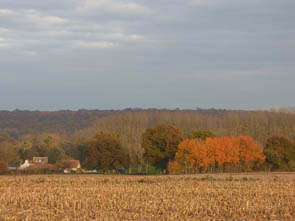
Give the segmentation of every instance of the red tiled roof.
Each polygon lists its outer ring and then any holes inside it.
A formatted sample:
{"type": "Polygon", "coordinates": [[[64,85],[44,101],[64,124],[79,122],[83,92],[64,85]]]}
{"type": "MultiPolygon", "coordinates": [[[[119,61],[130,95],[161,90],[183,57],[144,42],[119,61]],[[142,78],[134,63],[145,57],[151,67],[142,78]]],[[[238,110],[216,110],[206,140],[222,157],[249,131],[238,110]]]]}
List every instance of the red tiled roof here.
{"type": "Polygon", "coordinates": [[[62,164],[64,168],[78,168],[79,164],[80,164],[79,160],[66,160],[62,161],[62,164]]]}

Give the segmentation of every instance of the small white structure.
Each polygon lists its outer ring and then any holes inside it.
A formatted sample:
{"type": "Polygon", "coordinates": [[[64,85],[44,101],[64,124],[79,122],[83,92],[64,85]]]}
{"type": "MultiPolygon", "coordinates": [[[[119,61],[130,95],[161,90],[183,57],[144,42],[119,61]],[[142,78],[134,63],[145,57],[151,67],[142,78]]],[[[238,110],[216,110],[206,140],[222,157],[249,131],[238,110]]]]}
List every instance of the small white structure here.
{"type": "Polygon", "coordinates": [[[25,160],[25,162],[24,163],[20,165],[19,169],[25,169],[30,167],[30,163],[29,160],[25,160]]]}
{"type": "Polygon", "coordinates": [[[97,170],[83,170],[83,173],[89,173],[89,174],[93,173],[97,173],[97,170]]]}

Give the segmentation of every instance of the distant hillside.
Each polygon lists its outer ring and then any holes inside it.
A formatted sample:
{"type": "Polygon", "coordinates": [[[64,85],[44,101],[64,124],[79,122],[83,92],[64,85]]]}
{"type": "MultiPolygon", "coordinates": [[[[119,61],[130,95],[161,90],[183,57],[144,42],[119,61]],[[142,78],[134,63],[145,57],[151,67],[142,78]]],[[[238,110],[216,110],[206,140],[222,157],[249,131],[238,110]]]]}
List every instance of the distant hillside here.
{"type": "Polygon", "coordinates": [[[118,112],[113,110],[85,110],[71,111],[67,110],[50,112],[40,111],[28,111],[16,110],[14,111],[0,111],[0,135],[6,135],[14,137],[18,137],[20,135],[30,133],[34,134],[38,133],[47,132],[53,132],[64,133],[69,134],[77,130],[82,129],[89,126],[94,119],[102,117],[118,112]]]}
{"type": "MultiPolygon", "coordinates": [[[[24,110],[4,111],[0,111],[0,135],[6,136],[17,137],[24,134],[37,134],[45,132],[52,132],[64,134],[71,134],[76,131],[82,129],[89,127],[95,119],[100,118],[118,113],[125,112],[130,112],[132,113],[146,111],[150,112],[159,111],[169,111],[174,112],[171,110],[166,110],[150,109],[146,110],[137,108],[133,109],[129,108],[124,110],[86,110],[86,109],[75,111],[68,110],[54,111],[28,111],[24,110]]],[[[182,110],[185,112],[197,112],[205,114],[214,115],[218,115],[225,112],[227,110],[205,109],[198,109],[196,110],[182,110]]]]}
{"type": "Polygon", "coordinates": [[[295,140],[295,114],[269,111],[254,111],[232,110],[203,109],[189,110],[181,110],[177,109],[173,110],[163,109],[129,109],[122,110],[87,110],[71,111],[67,110],[63,111],[46,112],[40,111],[23,111],[19,110],[11,111],[0,111],[0,136],[8,136],[16,138],[24,134],[37,134],[51,132],[53,133],[70,135],[78,131],[93,129],[93,133],[104,130],[113,132],[121,137],[124,135],[127,143],[133,136],[127,133],[137,130],[136,141],[139,145],[141,133],[148,127],[153,127],[162,123],[175,125],[180,128],[185,136],[190,133],[193,129],[206,129],[214,131],[219,136],[226,136],[249,135],[263,143],[265,142],[268,137],[274,134],[283,135],[295,140]]]}

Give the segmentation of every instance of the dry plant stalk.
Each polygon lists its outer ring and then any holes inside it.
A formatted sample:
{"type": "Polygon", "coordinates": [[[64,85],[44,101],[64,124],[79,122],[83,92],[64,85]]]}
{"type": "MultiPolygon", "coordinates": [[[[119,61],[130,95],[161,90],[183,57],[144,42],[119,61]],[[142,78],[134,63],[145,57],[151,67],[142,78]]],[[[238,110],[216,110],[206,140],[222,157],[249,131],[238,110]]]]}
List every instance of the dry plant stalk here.
{"type": "Polygon", "coordinates": [[[295,216],[295,174],[272,174],[230,175],[219,175],[155,176],[115,176],[83,175],[65,176],[61,175],[19,176],[0,176],[0,220],[27,220],[151,220],[213,220],[292,220],[295,216]]]}

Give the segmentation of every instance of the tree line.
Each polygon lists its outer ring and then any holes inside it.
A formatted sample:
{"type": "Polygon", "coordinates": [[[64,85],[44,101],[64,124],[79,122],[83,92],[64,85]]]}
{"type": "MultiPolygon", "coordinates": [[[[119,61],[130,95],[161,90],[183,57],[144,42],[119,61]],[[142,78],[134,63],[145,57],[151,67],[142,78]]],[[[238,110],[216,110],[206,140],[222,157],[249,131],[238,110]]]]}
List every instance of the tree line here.
{"type": "Polygon", "coordinates": [[[264,146],[250,136],[227,136],[219,137],[211,131],[205,130],[194,130],[186,137],[183,136],[183,132],[174,125],[162,124],[155,127],[146,129],[141,136],[141,144],[143,151],[142,160],[138,160],[136,165],[130,157],[130,152],[124,146],[116,134],[102,131],[97,133],[89,139],[81,140],[77,137],[77,141],[64,137],[60,137],[56,134],[26,135],[16,139],[4,137],[0,137],[0,155],[1,167],[2,169],[5,161],[7,165],[13,166],[18,165],[20,161],[26,160],[36,156],[41,157],[47,156],[52,164],[57,163],[65,159],[79,159],[84,167],[90,169],[96,169],[105,172],[112,170],[117,170],[123,168],[131,168],[135,166],[139,168],[145,168],[145,172],[148,172],[151,166],[161,169],[165,173],[187,173],[220,172],[263,171],[295,171],[295,143],[284,136],[275,135],[268,138],[264,146]]]}
{"type": "Polygon", "coordinates": [[[142,137],[142,145],[145,150],[144,155],[145,161],[151,164],[173,173],[230,172],[261,171],[295,171],[295,142],[283,136],[274,135],[268,138],[264,146],[250,136],[244,136],[230,137],[226,136],[222,137],[218,137],[211,131],[193,131],[187,139],[182,138],[181,131],[174,126],[168,125],[161,125],[154,128],[150,128],[146,130],[142,137]]]}
{"type": "Polygon", "coordinates": [[[93,137],[99,131],[104,131],[112,133],[116,135],[128,153],[132,164],[134,166],[143,162],[144,149],[142,146],[142,135],[148,127],[149,129],[161,124],[173,125],[181,130],[183,139],[189,138],[192,131],[205,130],[213,131],[219,137],[236,137],[242,135],[251,137],[264,146],[270,136],[275,135],[284,136],[291,140],[295,140],[295,115],[291,114],[263,111],[224,111],[203,113],[192,111],[155,111],[122,112],[107,116],[102,118],[96,119],[90,127],[77,131],[73,136],[82,137],[93,137]]]}
{"type": "MultiPolygon", "coordinates": [[[[112,134],[118,141],[125,154],[128,154],[128,167],[136,167],[147,166],[147,161],[146,150],[143,143],[143,135],[148,129],[155,128],[159,125],[169,125],[177,128],[180,132],[182,141],[194,137],[194,132],[199,131],[213,131],[218,138],[227,137],[232,137],[247,136],[252,138],[263,147],[264,150],[268,148],[268,138],[275,134],[286,139],[292,143],[295,138],[295,114],[276,111],[237,111],[217,110],[213,109],[207,110],[135,110],[131,109],[122,111],[102,112],[100,117],[96,118],[96,112],[79,111],[70,113],[69,121],[66,121],[68,113],[66,111],[61,113],[54,113],[54,120],[50,125],[51,119],[47,114],[42,112],[39,113],[40,118],[34,118],[32,113],[27,113],[30,118],[25,122],[21,128],[25,128],[25,124],[34,125],[27,130],[21,129],[21,134],[17,128],[9,127],[9,121],[6,120],[6,124],[1,126],[2,118],[0,118],[0,125],[2,129],[5,128],[6,132],[0,133],[0,161],[6,160],[10,165],[17,165],[19,161],[27,159],[33,156],[49,156],[49,162],[54,163],[64,159],[79,159],[83,166],[86,166],[86,154],[89,143],[97,134],[104,133],[112,134]],[[9,130],[14,131],[10,135],[9,130]],[[67,122],[73,122],[77,122],[74,124],[67,122]],[[61,124],[66,126],[60,127],[61,124]],[[42,117],[43,121],[39,121],[42,117]],[[80,121],[84,123],[79,124],[80,121]]],[[[267,157],[265,161],[269,163],[275,161],[276,165],[270,168],[273,170],[280,170],[284,168],[289,171],[293,162],[292,154],[286,153],[283,158],[277,157],[276,151],[271,150],[264,153],[267,157]],[[271,162],[270,158],[274,158],[271,162]]],[[[16,122],[18,113],[23,111],[16,111],[13,115],[16,122]]],[[[13,123],[10,125],[18,125],[13,123]]]]}

